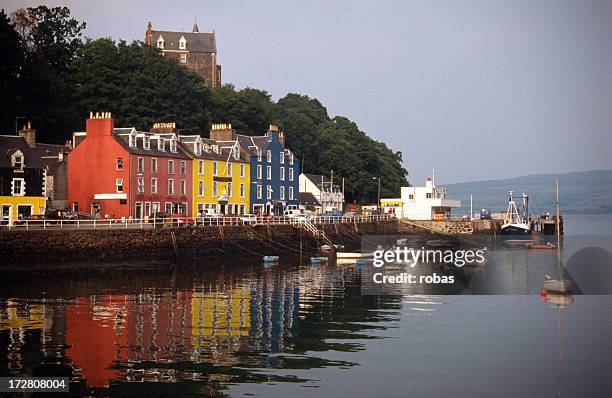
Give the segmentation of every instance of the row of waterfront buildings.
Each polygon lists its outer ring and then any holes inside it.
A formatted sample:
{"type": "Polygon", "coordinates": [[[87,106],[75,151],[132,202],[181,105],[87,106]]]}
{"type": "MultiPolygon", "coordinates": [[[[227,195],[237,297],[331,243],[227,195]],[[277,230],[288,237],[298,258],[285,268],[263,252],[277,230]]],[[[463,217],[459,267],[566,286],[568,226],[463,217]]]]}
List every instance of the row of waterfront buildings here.
{"type": "Polygon", "coordinates": [[[282,214],[287,210],[302,208],[320,213],[343,211],[344,195],[332,179],[321,176],[300,173],[300,163],[291,150],[285,146],[285,136],[272,124],[264,135],[252,136],[237,134],[230,124],[213,124],[208,138],[181,133],[174,123],[157,123],[148,131],[116,127],[110,113],[92,113],[86,123],[86,131],[73,133],[72,140],[63,145],[37,144],[35,131],[29,123],[16,135],[0,135],[0,150],[5,153],[0,162],[0,206],[4,223],[34,215],[44,215],[49,209],[68,210],[73,212],[88,213],[101,218],[147,218],[161,212],[195,217],[209,213],[234,214],[282,214]]]}

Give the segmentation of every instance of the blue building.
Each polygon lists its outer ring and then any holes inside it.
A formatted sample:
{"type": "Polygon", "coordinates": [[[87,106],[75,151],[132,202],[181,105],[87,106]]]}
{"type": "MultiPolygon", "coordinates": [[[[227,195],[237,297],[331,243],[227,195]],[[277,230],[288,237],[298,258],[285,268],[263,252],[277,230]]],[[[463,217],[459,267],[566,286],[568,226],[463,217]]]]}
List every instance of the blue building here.
{"type": "Polygon", "coordinates": [[[250,202],[251,212],[268,214],[273,211],[275,215],[283,215],[286,210],[299,209],[299,179],[300,169],[299,162],[285,145],[284,135],[275,125],[271,125],[264,136],[250,136],[237,134],[233,131],[220,131],[211,133],[211,138],[219,141],[221,146],[236,145],[240,151],[246,152],[250,159],[250,202]]]}

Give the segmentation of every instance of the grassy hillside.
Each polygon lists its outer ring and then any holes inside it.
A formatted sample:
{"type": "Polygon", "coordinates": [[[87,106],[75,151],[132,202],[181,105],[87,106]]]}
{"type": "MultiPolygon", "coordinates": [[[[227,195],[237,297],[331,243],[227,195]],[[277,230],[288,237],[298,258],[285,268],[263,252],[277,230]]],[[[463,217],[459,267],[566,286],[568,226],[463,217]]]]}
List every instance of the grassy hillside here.
{"type": "Polygon", "coordinates": [[[561,211],[566,214],[612,214],[612,170],[595,170],[597,171],[578,172],[563,174],[541,174],[531,175],[502,180],[492,180],[451,184],[447,185],[449,197],[460,199],[463,203],[459,214],[469,214],[469,196],[473,195],[474,212],[478,213],[481,208],[489,208],[493,211],[505,210],[507,206],[508,190],[513,190],[516,198],[520,198],[521,192],[529,194],[532,213],[538,213],[546,211],[554,212],[555,204],[555,177],[559,177],[560,207],[561,211]]]}

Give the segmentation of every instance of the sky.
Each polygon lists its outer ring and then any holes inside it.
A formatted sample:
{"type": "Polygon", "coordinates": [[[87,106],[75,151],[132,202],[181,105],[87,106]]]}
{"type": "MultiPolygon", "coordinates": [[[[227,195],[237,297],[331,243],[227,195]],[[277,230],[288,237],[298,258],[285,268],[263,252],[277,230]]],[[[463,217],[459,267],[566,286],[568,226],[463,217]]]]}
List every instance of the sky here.
{"type": "MultiPolygon", "coordinates": [[[[529,174],[612,169],[612,1],[527,0],[445,1],[339,1],[166,1],[48,1],[43,4],[70,6],[74,17],[87,22],[86,36],[142,41],[148,20],[156,30],[191,30],[196,16],[200,31],[215,31],[223,82],[267,90],[276,100],[291,91],[317,98],[327,107],[330,116],[343,115],[356,122],[364,132],[402,154],[411,182],[419,186],[435,167],[436,182],[443,183],[506,178],[529,174]]],[[[10,11],[42,2],[3,0],[2,7],[10,11]]]]}

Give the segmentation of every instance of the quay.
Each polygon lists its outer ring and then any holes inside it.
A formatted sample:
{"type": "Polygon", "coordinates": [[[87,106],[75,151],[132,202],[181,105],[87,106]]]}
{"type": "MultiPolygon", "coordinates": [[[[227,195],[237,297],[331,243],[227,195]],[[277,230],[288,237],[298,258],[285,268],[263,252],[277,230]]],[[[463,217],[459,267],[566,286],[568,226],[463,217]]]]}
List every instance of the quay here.
{"type": "Polygon", "coordinates": [[[71,224],[53,224],[39,220],[0,230],[0,255],[3,264],[23,264],[42,263],[47,264],[86,261],[108,262],[128,260],[174,260],[185,257],[194,258],[206,258],[224,256],[283,254],[315,254],[321,244],[332,242],[343,245],[348,248],[359,248],[364,235],[428,234],[441,236],[481,234],[494,234],[495,225],[490,220],[460,221],[404,221],[388,215],[347,217],[316,217],[308,221],[284,217],[250,223],[235,218],[208,220],[197,223],[189,219],[179,223],[170,224],[146,222],[139,220],[129,223],[97,221],[95,226],[91,219],[71,224]]]}

